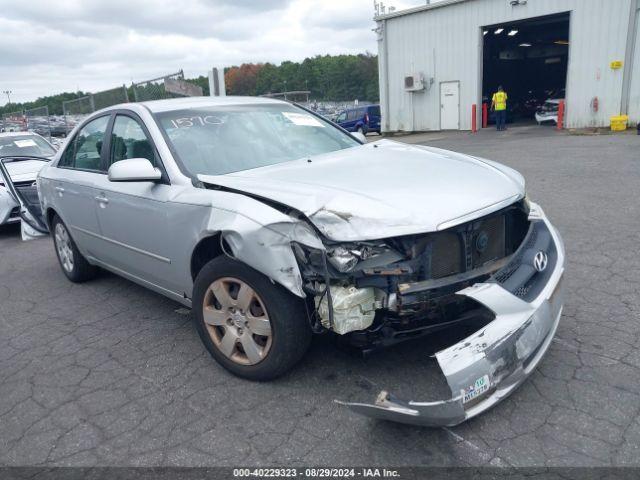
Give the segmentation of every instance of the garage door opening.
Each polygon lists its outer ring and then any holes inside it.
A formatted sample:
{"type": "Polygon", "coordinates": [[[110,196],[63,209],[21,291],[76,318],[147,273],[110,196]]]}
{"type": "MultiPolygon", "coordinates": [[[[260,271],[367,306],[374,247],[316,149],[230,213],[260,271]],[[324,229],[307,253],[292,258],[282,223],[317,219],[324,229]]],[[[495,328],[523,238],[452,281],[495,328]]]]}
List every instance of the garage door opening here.
{"type": "MultiPolygon", "coordinates": [[[[483,28],[483,102],[487,102],[490,107],[492,95],[501,84],[508,94],[507,123],[533,123],[554,124],[557,120],[557,107],[559,99],[564,99],[568,65],[570,14],[568,13],[535,18],[512,23],[491,25],[483,28]]],[[[489,112],[489,123],[494,123],[494,114],[489,112]]]]}

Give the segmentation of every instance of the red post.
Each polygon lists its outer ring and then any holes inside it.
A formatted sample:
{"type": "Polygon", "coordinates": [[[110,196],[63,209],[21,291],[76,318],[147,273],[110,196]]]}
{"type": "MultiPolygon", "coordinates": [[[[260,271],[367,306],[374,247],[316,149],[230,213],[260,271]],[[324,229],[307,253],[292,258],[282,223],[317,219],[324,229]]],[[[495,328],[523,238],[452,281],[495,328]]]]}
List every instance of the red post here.
{"type": "Polygon", "coordinates": [[[487,128],[488,124],[488,105],[485,101],[482,106],[482,128],[487,128]]]}
{"type": "Polygon", "coordinates": [[[564,125],[565,105],[565,101],[564,100],[560,100],[558,108],[558,115],[557,128],[558,130],[562,130],[564,125]]]}
{"type": "Polygon", "coordinates": [[[474,104],[472,106],[472,133],[477,133],[477,106],[478,105],[474,104]]]}

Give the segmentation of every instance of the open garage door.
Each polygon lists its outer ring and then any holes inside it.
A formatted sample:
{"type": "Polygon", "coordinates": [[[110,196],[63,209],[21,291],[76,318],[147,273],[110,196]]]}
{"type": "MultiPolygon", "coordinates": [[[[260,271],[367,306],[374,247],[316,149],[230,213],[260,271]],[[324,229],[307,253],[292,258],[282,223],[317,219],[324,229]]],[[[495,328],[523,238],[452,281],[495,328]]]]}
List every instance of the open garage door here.
{"type": "MultiPolygon", "coordinates": [[[[557,121],[557,111],[559,99],[564,99],[568,65],[570,14],[568,13],[529,19],[513,23],[492,25],[483,28],[483,102],[491,103],[491,96],[501,84],[508,94],[507,123],[553,123],[557,121]]],[[[489,123],[493,123],[494,115],[489,113],[489,123]]]]}

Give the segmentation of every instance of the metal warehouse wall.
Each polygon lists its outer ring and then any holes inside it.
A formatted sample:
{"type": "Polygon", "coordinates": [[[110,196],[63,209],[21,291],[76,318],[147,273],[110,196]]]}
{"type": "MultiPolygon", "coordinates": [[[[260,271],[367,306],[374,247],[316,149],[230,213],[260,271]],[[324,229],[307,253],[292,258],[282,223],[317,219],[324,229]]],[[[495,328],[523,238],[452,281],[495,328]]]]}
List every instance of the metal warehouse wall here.
{"type": "Polygon", "coordinates": [[[634,54],[632,63],[633,71],[631,75],[630,100],[629,105],[629,117],[632,124],[640,123],[640,9],[636,11],[636,21],[635,44],[634,54]]]}
{"type": "MultiPolygon", "coordinates": [[[[471,129],[471,104],[481,104],[482,60],[482,26],[503,23],[571,11],[569,63],[567,81],[567,128],[609,125],[609,116],[620,114],[624,69],[612,70],[609,64],[615,60],[624,60],[631,7],[636,5],[636,0],[529,0],[526,5],[511,6],[510,0],[470,0],[461,2],[454,0],[441,2],[444,6],[432,5],[430,9],[400,16],[388,15],[379,21],[379,50],[381,105],[385,131],[412,131],[435,130],[440,129],[440,82],[460,80],[460,129],[471,129]],[[435,79],[430,89],[421,93],[404,92],[403,77],[411,72],[420,72],[435,79]],[[599,100],[599,112],[591,112],[591,99],[596,96],[599,100]]],[[[631,94],[636,100],[636,113],[640,79],[636,74],[631,94]]]]}

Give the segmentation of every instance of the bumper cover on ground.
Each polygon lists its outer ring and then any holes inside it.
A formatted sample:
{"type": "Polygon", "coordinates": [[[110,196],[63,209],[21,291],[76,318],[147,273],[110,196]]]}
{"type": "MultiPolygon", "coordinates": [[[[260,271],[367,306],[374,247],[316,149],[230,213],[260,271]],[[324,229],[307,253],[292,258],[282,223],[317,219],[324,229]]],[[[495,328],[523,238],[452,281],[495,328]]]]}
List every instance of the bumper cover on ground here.
{"type": "Polygon", "coordinates": [[[551,235],[557,254],[556,262],[550,275],[546,277],[546,284],[535,298],[528,302],[511,293],[496,282],[481,283],[457,292],[481,303],[494,312],[495,319],[475,333],[458,343],[437,353],[436,358],[452,392],[451,399],[431,402],[403,401],[384,391],[379,394],[374,404],[340,402],[358,413],[371,417],[405,423],[429,426],[454,426],[490,408],[513,392],[532,372],[545,354],[556,331],[563,307],[563,295],[564,249],[559,235],[536,205],[536,213],[551,235]]]}

